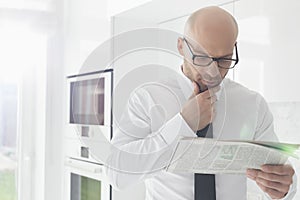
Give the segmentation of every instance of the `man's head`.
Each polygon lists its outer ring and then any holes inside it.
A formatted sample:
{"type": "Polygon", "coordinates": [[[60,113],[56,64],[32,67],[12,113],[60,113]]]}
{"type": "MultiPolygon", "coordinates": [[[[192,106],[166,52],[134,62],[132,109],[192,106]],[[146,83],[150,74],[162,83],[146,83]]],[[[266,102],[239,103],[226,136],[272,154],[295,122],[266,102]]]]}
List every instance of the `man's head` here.
{"type": "Polygon", "coordinates": [[[207,66],[198,66],[193,63],[191,51],[195,55],[199,55],[208,56],[216,58],[233,58],[234,49],[238,33],[238,27],[234,17],[221,8],[213,6],[200,9],[193,13],[188,19],[185,25],[184,38],[178,38],[178,52],[184,57],[183,72],[190,80],[198,83],[203,88],[211,87],[220,83],[226,75],[229,69],[218,67],[217,63],[216,61],[207,66]]]}

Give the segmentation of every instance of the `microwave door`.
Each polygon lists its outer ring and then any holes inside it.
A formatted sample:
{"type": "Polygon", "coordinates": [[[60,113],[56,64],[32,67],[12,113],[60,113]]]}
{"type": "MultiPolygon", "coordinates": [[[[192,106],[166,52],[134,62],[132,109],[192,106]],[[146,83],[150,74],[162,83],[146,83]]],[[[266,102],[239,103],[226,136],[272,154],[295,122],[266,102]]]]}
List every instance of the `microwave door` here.
{"type": "Polygon", "coordinates": [[[105,95],[104,90],[104,78],[100,78],[98,79],[84,80],[73,82],[71,82],[70,89],[71,87],[70,112],[70,123],[76,124],[97,125],[104,125],[104,106],[105,104],[104,99],[105,95]]]}
{"type": "Polygon", "coordinates": [[[111,126],[111,90],[112,72],[107,72],[105,73],[96,74],[85,76],[81,76],[70,79],[70,101],[69,124],[95,125],[106,126],[111,126]]]}

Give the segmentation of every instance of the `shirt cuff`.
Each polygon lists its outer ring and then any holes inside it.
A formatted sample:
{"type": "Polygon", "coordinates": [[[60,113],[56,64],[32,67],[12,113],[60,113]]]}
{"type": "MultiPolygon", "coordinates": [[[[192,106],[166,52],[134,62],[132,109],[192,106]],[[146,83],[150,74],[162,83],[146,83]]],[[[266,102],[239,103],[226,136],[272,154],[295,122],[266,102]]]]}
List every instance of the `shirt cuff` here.
{"type": "Polygon", "coordinates": [[[196,137],[196,135],[195,133],[189,126],[183,118],[180,113],[178,113],[170,120],[166,123],[164,127],[162,127],[161,134],[167,144],[170,144],[174,142],[177,137],[196,137]]]}

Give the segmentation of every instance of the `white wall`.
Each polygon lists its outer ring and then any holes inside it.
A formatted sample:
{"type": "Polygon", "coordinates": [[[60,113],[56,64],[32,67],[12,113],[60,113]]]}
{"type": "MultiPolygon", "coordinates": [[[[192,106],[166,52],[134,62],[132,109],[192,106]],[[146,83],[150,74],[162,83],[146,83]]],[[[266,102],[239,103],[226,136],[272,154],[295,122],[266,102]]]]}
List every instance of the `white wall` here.
{"type": "MultiPolygon", "coordinates": [[[[293,143],[300,143],[300,139],[298,135],[299,134],[300,124],[300,102],[271,102],[273,103],[269,103],[269,105],[274,117],[274,127],[277,134],[278,132],[279,140],[282,141],[293,143]]],[[[297,190],[298,190],[294,199],[300,199],[300,185],[299,181],[300,169],[300,161],[294,158],[290,158],[290,161],[293,165],[298,178],[298,185],[297,190]]]]}
{"type": "Polygon", "coordinates": [[[300,69],[298,63],[298,53],[300,50],[299,41],[300,27],[296,26],[299,16],[300,2],[297,0],[286,1],[282,0],[275,1],[269,0],[242,0],[234,3],[235,12],[234,12],[239,24],[240,30],[238,41],[238,45],[241,58],[237,68],[236,81],[240,82],[250,88],[260,92],[264,95],[268,102],[279,102],[300,101],[300,93],[298,91],[300,69]]]}

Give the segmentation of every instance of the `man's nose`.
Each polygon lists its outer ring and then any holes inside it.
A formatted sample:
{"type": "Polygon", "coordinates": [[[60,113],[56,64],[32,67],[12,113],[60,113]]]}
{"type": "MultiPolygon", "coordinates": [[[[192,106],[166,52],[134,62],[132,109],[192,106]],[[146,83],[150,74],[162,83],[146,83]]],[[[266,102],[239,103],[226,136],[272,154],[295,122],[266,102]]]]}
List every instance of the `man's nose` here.
{"type": "Polygon", "coordinates": [[[218,68],[218,64],[215,60],[214,62],[212,62],[209,66],[204,69],[203,73],[201,73],[203,78],[208,81],[213,80],[215,80],[220,77],[220,73],[218,68]]]}

